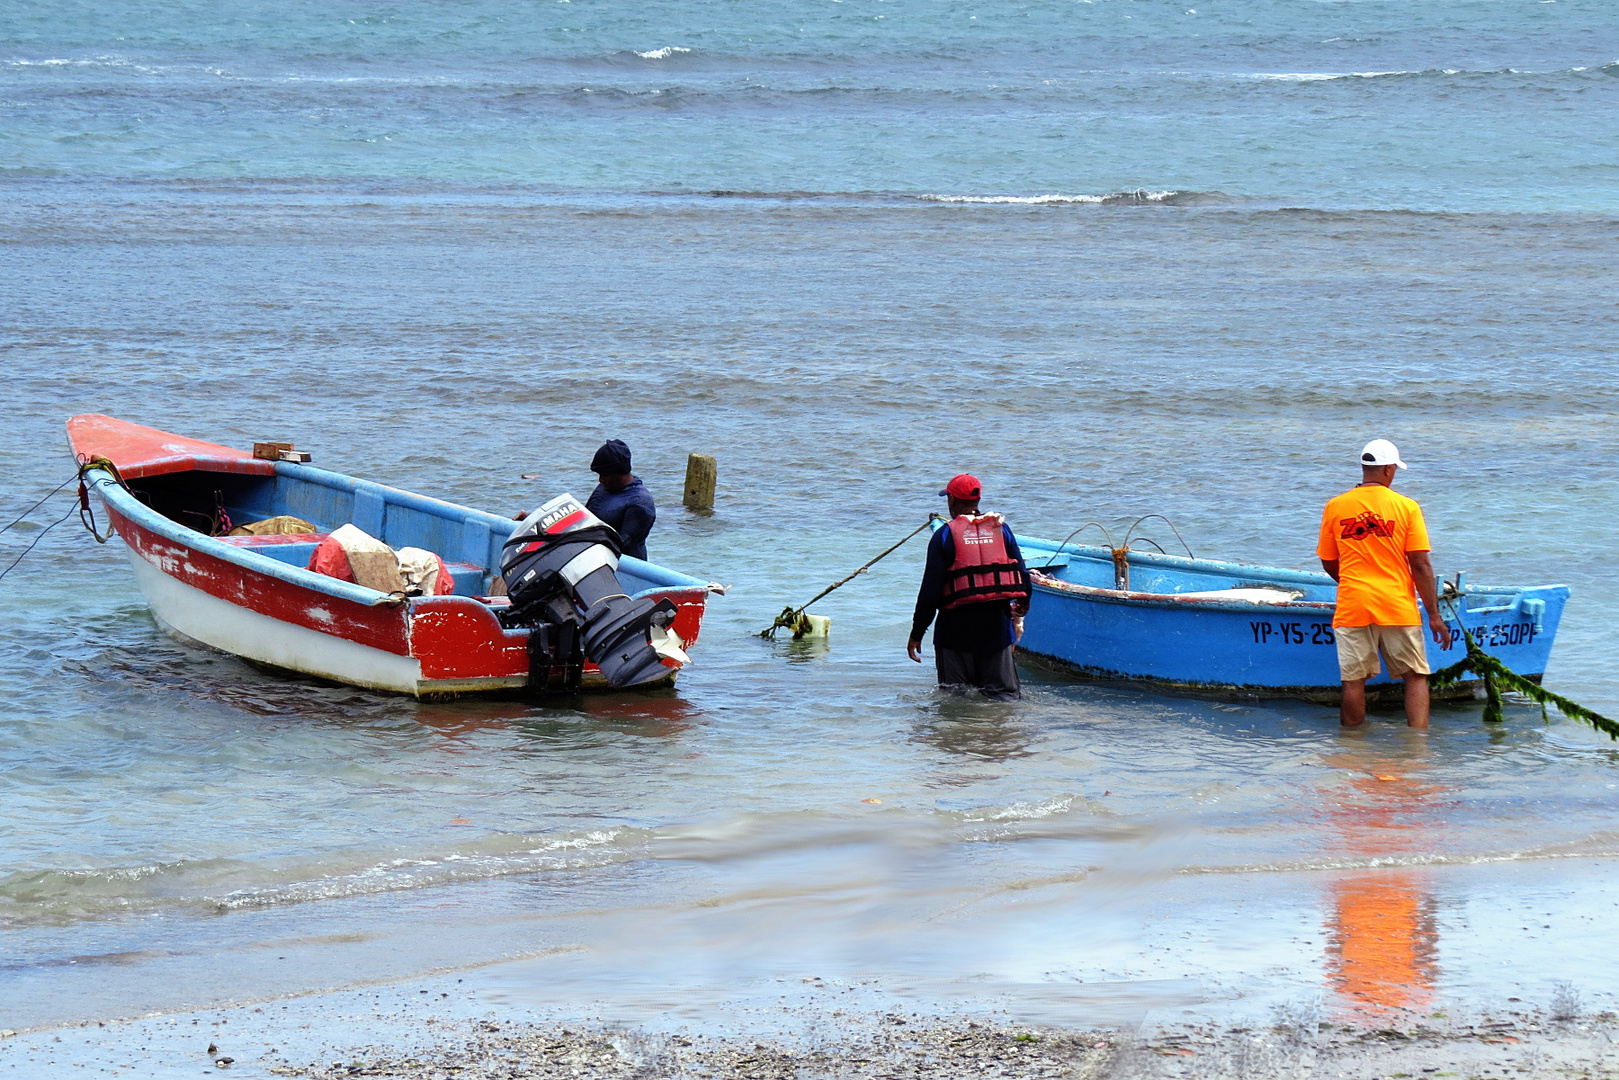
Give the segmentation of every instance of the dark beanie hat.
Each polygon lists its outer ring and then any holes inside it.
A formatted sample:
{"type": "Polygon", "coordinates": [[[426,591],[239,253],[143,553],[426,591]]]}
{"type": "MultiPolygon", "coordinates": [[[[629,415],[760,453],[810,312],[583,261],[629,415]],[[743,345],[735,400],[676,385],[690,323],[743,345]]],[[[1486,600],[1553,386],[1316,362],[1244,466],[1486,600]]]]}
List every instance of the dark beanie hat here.
{"type": "Polygon", "coordinates": [[[598,474],[616,475],[631,472],[631,450],[622,440],[613,439],[606,442],[596,452],[589,467],[591,471],[598,474]]]}

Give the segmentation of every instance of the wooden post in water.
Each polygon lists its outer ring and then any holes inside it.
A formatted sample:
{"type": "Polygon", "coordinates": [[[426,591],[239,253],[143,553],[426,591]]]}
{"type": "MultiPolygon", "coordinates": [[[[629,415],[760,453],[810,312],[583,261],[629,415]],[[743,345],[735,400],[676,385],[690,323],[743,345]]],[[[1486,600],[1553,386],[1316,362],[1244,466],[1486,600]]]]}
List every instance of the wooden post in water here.
{"type": "Polygon", "coordinates": [[[687,508],[699,511],[711,511],[714,503],[717,475],[717,464],[714,456],[694,453],[689,455],[683,501],[687,508]]]}

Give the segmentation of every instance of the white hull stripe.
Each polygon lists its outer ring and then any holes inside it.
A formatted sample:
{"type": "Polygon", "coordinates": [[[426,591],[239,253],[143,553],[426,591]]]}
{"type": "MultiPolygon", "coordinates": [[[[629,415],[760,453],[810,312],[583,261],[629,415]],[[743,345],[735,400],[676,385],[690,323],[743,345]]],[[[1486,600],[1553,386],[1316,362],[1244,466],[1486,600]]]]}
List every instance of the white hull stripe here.
{"type": "Polygon", "coordinates": [[[419,661],[282,621],[233,604],[174,579],[129,548],[136,579],[156,619],[179,634],[213,648],[276,667],[369,688],[416,694],[424,690],[419,661]]]}

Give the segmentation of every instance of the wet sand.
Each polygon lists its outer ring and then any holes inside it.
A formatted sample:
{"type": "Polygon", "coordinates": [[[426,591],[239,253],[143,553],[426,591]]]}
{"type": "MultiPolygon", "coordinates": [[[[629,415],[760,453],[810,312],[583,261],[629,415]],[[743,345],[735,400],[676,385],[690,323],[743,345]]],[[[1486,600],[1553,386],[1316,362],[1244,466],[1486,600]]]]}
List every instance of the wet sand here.
{"type": "Polygon", "coordinates": [[[355,1050],[347,1060],[271,1069],[277,1075],[335,1080],[349,1075],[408,1079],[529,1077],[700,1078],[715,1080],[794,1080],[853,1077],[953,1080],[961,1077],[1176,1078],[1413,1077],[1601,1077],[1619,1075],[1619,1016],[1561,1020],[1526,1013],[1460,1024],[1426,1022],[1379,1028],[1281,1023],[1262,1028],[1178,1028],[1139,1038],[1112,1032],[1050,1030],[960,1019],[953,1023],[922,1022],[891,1014],[866,1018],[850,1039],[809,1047],[737,1039],[653,1035],[621,1029],[584,1032],[548,1026],[483,1024],[460,1028],[432,1050],[407,1054],[376,1046],[355,1050]]]}
{"type": "MultiPolygon", "coordinates": [[[[85,956],[54,969],[58,980],[10,978],[1,1008],[0,1076],[249,1077],[576,1077],[726,1080],[832,1077],[1156,1077],[1619,1077],[1619,1017],[1609,976],[1612,942],[1602,910],[1619,903],[1615,860],[1587,858],[1423,868],[1389,867],[1288,874],[1168,875],[1105,890],[1089,879],[1012,890],[959,912],[946,893],[880,920],[864,915],[854,936],[823,893],[689,897],[683,903],[477,925],[525,952],[446,967],[439,956],[477,954],[476,942],[407,920],[396,937],[348,941],[339,934],[304,943],[269,938],[190,957],[85,956]],[[382,949],[419,972],[360,982],[382,949]],[[105,991],[99,999],[72,994],[86,979],[105,991]],[[420,951],[431,930],[438,948],[420,951]]],[[[865,912],[873,898],[858,893],[846,902],[865,912]]]]}
{"type": "MultiPolygon", "coordinates": [[[[787,1007],[779,1011],[759,1007],[697,1025],[627,1024],[592,1014],[542,1018],[471,989],[459,978],[444,976],[429,980],[332,992],[212,1010],[74,1025],[5,1035],[0,1042],[0,1075],[54,1075],[81,1068],[111,1075],[164,1078],[208,1072],[257,1077],[339,1078],[356,1076],[410,1078],[600,1077],[606,1080],[661,1077],[754,1078],[769,1080],[814,1076],[929,1077],[996,1075],[1011,1077],[1106,1076],[1122,1042],[1118,1030],[1054,1030],[1013,1023],[1003,1014],[942,1016],[914,1011],[787,1007]]],[[[858,994],[867,988],[823,986],[831,994],[858,994]]]]}
{"type": "Polygon", "coordinates": [[[870,1017],[847,1038],[812,1046],[702,1036],[652,1035],[618,1028],[588,1032],[534,1025],[478,1024],[428,1052],[402,1056],[386,1047],[367,1047],[343,1062],[271,1069],[278,1075],[327,1078],[371,1076],[429,1080],[449,1074],[460,1077],[559,1077],[588,1076],[629,1080],[644,1077],[758,1078],[762,1080],[796,1080],[800,1077],[954,1077],[976,1075],[1015,1077],[1094,1077],[1106,1075],[1115,1058],[1116,1041],[1097,1032],[1046,1032],[963,1020],[958,1024],[913,1024],[903,1016],[870,1017]]]}
{"type": "Polygon", "coordinates": [[[1386,1077],[1604,1077],[1619,1075],[1618,1014],[1555,1018],[1541,1011],[1476,1015],[1463,1020],[1442,1016],[1389,1016],[1382,1019],[1387,1026],[1330,1023],[1279,1016],[1277,1023],[1261,1028],[1214,1028],[1195,1026],[1166,1029],[1124,1045],[1118,1053],[1110,1075],[1124,1077],[1201,1078],[1339,1077],[1351,1080],[1379,1080],[1386,1077]]]}
{"type": "Polygon", "coordinates": [[[881,987],[804,983],[831,1004],[758,1005],[694,1025],[670,1016],[628,1024],[586,1007],[566,1018],[499,1001],[469,973],[190,1012],[6,1034],[0,1041],[0,1075],[24,1077],[87,1074],[165,1078],[204,1074],[336,1080],[352,1076],[420,1080],[597,1077],[607,1080],[670,1078],[710,1080],[800,1080],[855,1077],[933,1080],[986,1076],[1017,1078],[1248,1078],[1591,1077],[1619,1076],[1619,1014],[1585,1012],[1572,990],[1549,1008],[1513,1008],[1471,1014],[1370,1009],[1348,1022],[1322,1018],[1314,1006],[1274,1005],[1263,1021],[1244,1025],[1195,1020],[1176,1024],[1157,1017],[1087,1029],[1020,1023],[1008,1010],[984,1007],[953,1012],[871,1007],[883,1000],[881,987]]]}

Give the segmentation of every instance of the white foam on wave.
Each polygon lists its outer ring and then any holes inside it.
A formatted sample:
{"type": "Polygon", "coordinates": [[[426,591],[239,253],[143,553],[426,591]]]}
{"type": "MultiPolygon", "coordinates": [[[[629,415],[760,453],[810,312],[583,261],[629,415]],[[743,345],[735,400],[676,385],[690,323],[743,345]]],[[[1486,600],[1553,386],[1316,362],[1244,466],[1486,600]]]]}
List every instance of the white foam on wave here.
{"type": "Polygon", "coordinates": [[[1033,820],[1067,813],[1072,810],[1076,801],[1076,796],[1059,796],[1036,802],[1020,802],[1001,807],[985,807],[963,813],[961,817],[964,822],[996,822],[1033,820]]]}
{"type": "Polygon", "coordinates": [[[1101,203],[1104,197],[1089,195],[988,196],[976,196],[927,194],[921,197],[928,201],[952,203],[991,204],[1019,204],[1038,205],[1060,203],[1101,203]]]}
{"type": "Polygon", "coordinates": [[[1164,202],[1182,193],[1175,190],[1149,191],[1142,190],[1133,192],[1119,192],[1102,195],[1081,195],[1049,194],[1026,196],[925,194],[919,197],[926,201],[953,203],[995,205],[1004,204],[1029,205],[1084,204],[1096,205],[1123,202],[1164,202]]]}
{"type": "Polygon", "coordinates": [[[101,56],[86,58],[51,58],[39,60],[15,59],[6,62],[6,66],[17,67],[136,67],[130,60],[114,56],[101,56]]]}
{"type": "Polygon", "coordinates": [[[635,55],[648,59],[665,59],[672,55],[682,53],[690,53],[692,49],[683,47],[667,46],[658,49],[647,51],[636,51],[635,55]]]}
{"type": "Polygon", "coordinates": [[[377,856],[363,851],[255,864],[237,859],[219,858],[63,871],[53,870],[0,875],[0,931],[28,923],[59,923],[137,912],[154,912],[188,906],[222,911],[422,889],[551,871],[579,871],[638,858],[650,834],[628,826],[553,835],[495,834],[420,853],[377,856]]]}
{"type": "Polygon", "coordinates": [[[1587,71],[1585,67],[1541,71],[1506,67],[1498,69],[1479,70],[1446,68],[1441,69],[1372,71],[1331,73],[1311,72],[1273,73],[1253,73],[1237,77],[1262,81],[1315,82],[1351,79],[1372,79],[1407,76],[1499,75],[1503,74],[1552,76],[1587,71]]]}
{"type": "MultiPolygon", "coordinates": [[[[1394,76],[1423,74],[1417,71],[1396,70],[1390,71],[1335,73],[1257,73],[1253,78],[1270,81],[1286,81],[1303,82],[1326,81],[1355,78],[1366,79],[1394,76]]],[[[1458,72],[1447,70],[1443,74],[1455,74],[1458,72]]]]}

